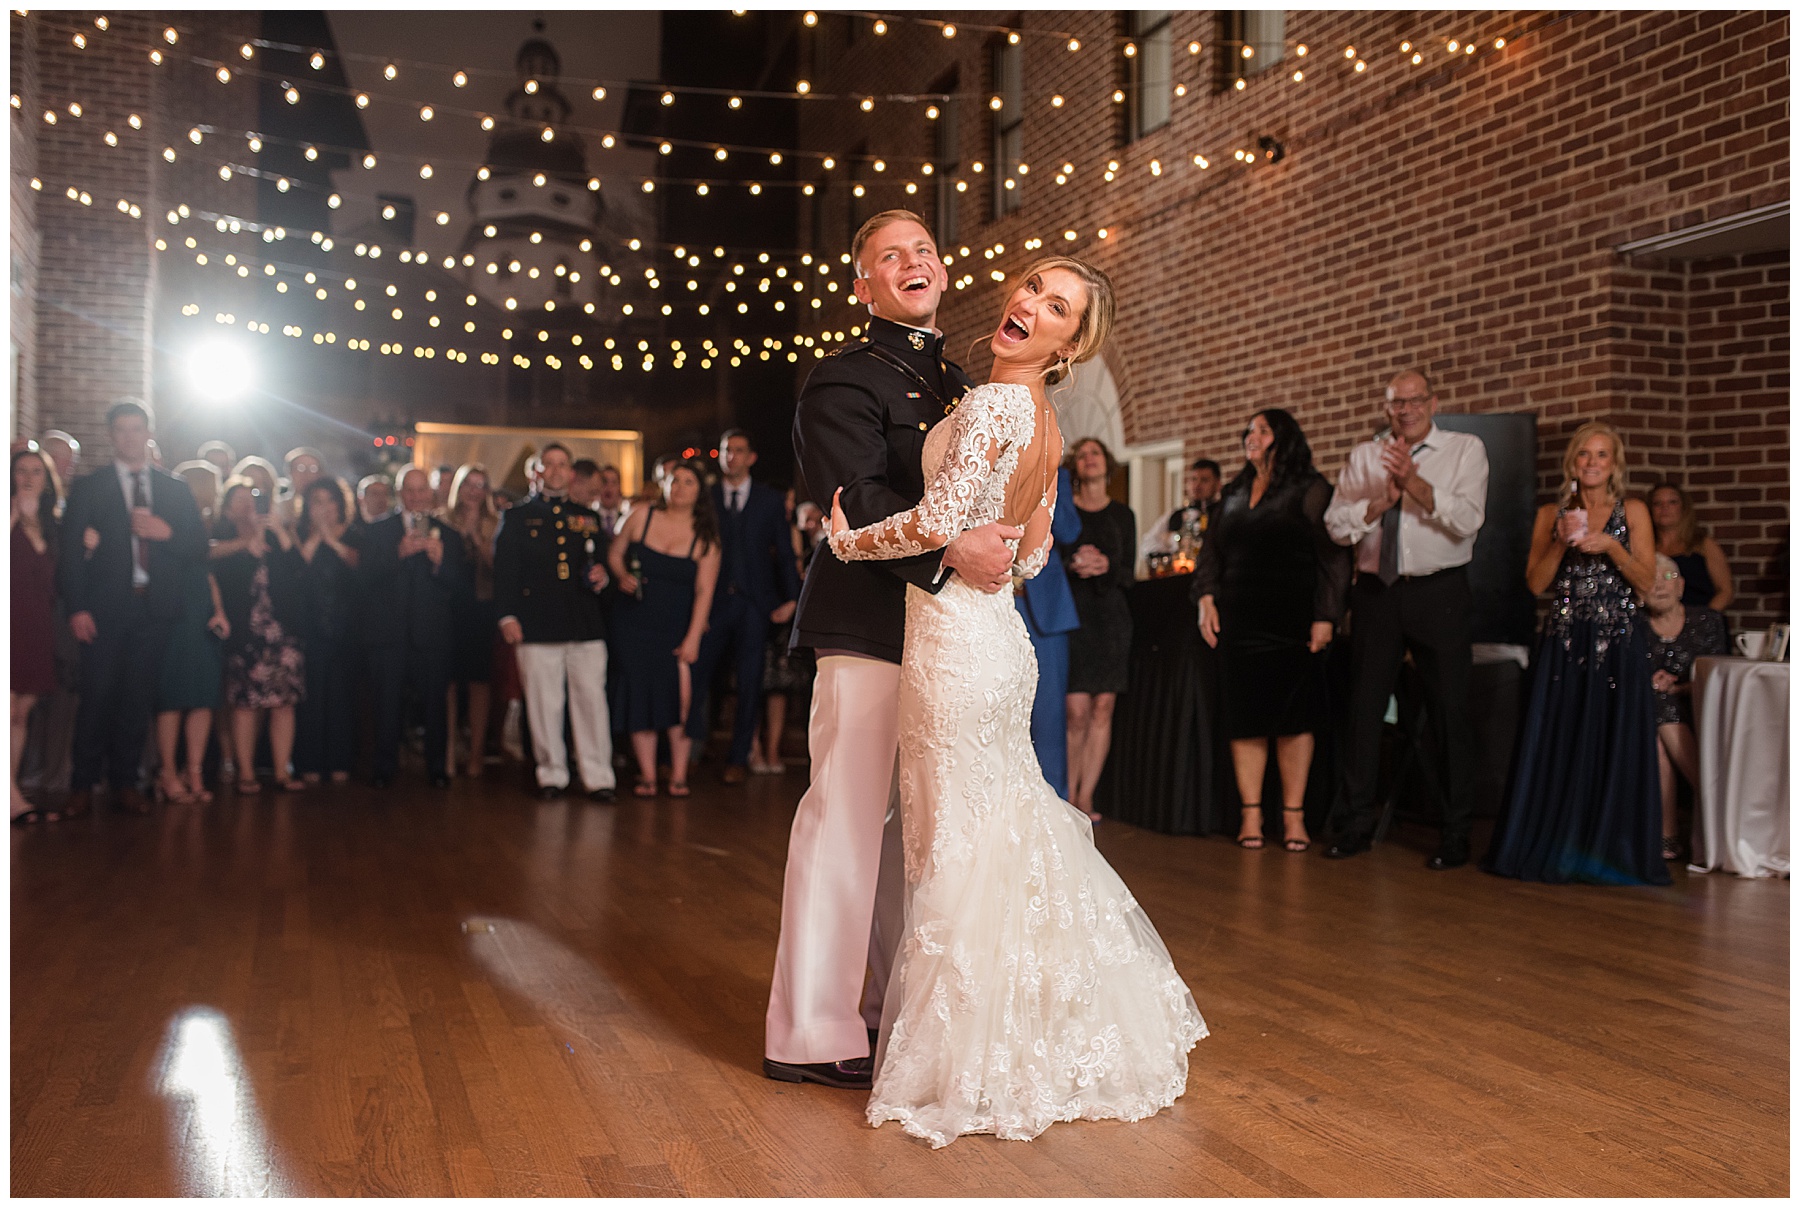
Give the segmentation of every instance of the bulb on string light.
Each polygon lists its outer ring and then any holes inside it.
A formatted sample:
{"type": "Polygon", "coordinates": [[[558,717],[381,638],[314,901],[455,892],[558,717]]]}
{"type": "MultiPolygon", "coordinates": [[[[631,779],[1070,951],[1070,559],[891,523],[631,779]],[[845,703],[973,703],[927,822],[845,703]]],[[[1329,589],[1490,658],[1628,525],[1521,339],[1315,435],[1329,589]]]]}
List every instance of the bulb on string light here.
{"type": "Polygon", "coordinates": [[[77,32],[72,39],[72,44],[78,49],[85,49],[87,45],[87,40],[85,34],[77,32]]]}
{"type": "Polygon", "coordinates": [[[802,20],[804,25],[808,27],[815,27],[819,21],[816,12],[808,11],[803,14],[802,20]]]}
{"type": "Polygon", "coordinates": [[[1458,40],[1452,39],[1447,43],[1447,52],[1453,54],[1458,52],[1460,48],[1460,44],[1458,40]]]}
{"type": "Polygon", "coordinates": [[[371,170],[376,166],[377,160],[375,155],[371,153],[363,157],[361,162],[364,169],[371,170]]]}
{"type": "Polygon", "coordinates": [[[1366,71],[1366,62],[1359,59],[1354,65],[1354,70],[1359,73],[1366,71]]]}
{"type": "Polygon", "coordinates": [[[1055,94],[1050,98],[1050,103],[1053,108],[1061,108],[1065,103],[1065,98],[1060,94],[1055,94]]]}
{"type": "Polygon", "coordinates": [[[419,116],[421,121],[431,121],[435,115],[435,111],[433,107],[429,105],[423,105],[419,111],[419,116]]]}
{"type": "Polygon", "coordinates": [[[1250,45],[1246,44],[1241,47],[1241,54],[1243,58],[1247,60],[1254,57],[1254,48],[1250,45]]]}
{"type": "Polygon", "coordinates": [[[1411,57],[1411,62],[1415,65],[1422,63],[1422,54],[1415,52],[1411,57]]]}
{"type": "Polygon", "coordinates": [[[229,83],[231,78],[231,73],[227,67],[220,65],[215,72],[215,76],[220,83],[229,83]]]}
{"type": "Polygon", "coordinates": [[[164,29],[163,35],[164,39],[168,44],[173,45],[178,41],[178,35],[176,30],[172,26],[164,29]]]}
{"type": "Polygon", "coordinates": [[[587,183],[587,188],[591,191],[598,191],[601,187],[601,181],[597,178],[590,178],[587,183]]]}
{"type": "Polygon", "coordinates": [[[1011,45],[1018,45],[1021,41],[1021,35],[1015,30],[1008,33],[1008,43],[1011,45]]]}
{"type": "Polygon", "coordinates": [[[742,101],[740,97],[734,96],[728,99],[728,108],[735,110],[740,109],[742,105],[742,101]]]}
{"type": "Polygon", "coordinates": [[[1303,43],[1296,46],[1296,53],[1297,57],[1305,57],[1309,52],[1309,47],[1303,43]]]}
{"type": "Polygon", "coordinates": [[[606,87],[598,86],[592,90],[592,99],[596,101],[601,101],[605,99],[607,95],[606,87]]]}
{"type": "Polygon", "coordinates": [[[366,109],[370,102],[369,96],[365,93],[357,93],[355,97],[355,104],[358,109],[366,109]]]}
{"type": "Polygon", "coordinates": [[[433,167],[429,164],[423,164],[419,170],[419,175],[421,179],[430,179],[433,174],[433,167]]]}
{"type": "Polygon", "coordinates": [[[551,127],[547,126],[542,129],[540,137],[542,141],[547,143],[553,141],[554,137],[554,132],[551,127]]]}
{"type": "Polygon", "coordinates": [[[642,182],[641,188],[644,193],[651,193],[655,191],[655,186],[654,181],[647,179],[642,182]]]}
{"type": "Polygon", "coordinates": [[[174,163],[177,157],[173,147],[166,147],[163,151],[162,155],[166,162],[174,163]]]}
{"type": "Polygon", "coordinates": [[[132,129],[137,130],[142,129],[142,118],[137,114],[134,113],[129,115],[127,120],[128,124],[132,129]]]}
{"type": "Polygon", "coordinates": [[[528,79],[524,85],[524,91],[529,95],[535,95],[539,89],[538,81],[534,79],[528,79]]]}
{"type": "Polygon", "coordinates": [[[1302,71],[1295,71],[1292,76],[1293,81],[1297,83],[1303,81],[1304,76],[1302,71]]]}
{"type": "Polygon", "coordinates": [[[304,157],[308,162],[316,161],[319,156],[318,148],[309,145],[305,148],[304,157]]]}
{"type": "Polygon", "coordinates": [[[947,39],[953,39],[956,35],[957,30],[955,24],[947,23],[942,26],[941,32],[943,37],[947,39]]]}
{"type": "Polygon", "coordinates": [[[322,70],[325,65],[325,59],[322,53],[315,51],[311,56],[309,60],[310,67],[314,70],[322,70]]]}
{"type": "Polygon", "coordinates": [[[940,110],[938,106],[934,105],[929,105],[925,112],[928,120],[936,120],[940,115],[940,110]]]}
{"type": "Polygon", "coordinates": [[[1241,91],[1245,89],[1246,85],[1245,79],[1241,78],[1236,79],[1234,85],[1235,89],[1241,91]]]}
{"type": "Polygon", "coordinates": [[[795,86],[795,92],[801,95],[805,95],[809,93],[811,89],[811,85],[809,81],[803,79],[798,81],[795,86]]]}
{"type": "Polygon", "coordinates": [[[484,131],[491,131],[495,125],[495,120],[492,116],[483,115],[479,121],[480,128],[484,131]]]}
{"type": "Polygon", "coordinates": [[[1187,49],[1190,55],[1199,55],[1202,50],[1202,43],[1197,40],[1189,42],[1187,49]]]}
{"type": "Polygon", "coordinates": [[[262,148],[262,140],[257,136],[253,134],[248,138],[248,146],[250,151],[255,152],[260,152],[262,148]]]}
{"type": "Polygon", "coordinates": [[[1129,42],[1124,45],[1123,52],[1124,56],[1128,58],[1132,58],[1136,56],[1137,52],[1137,45],[1129,42]]]}
{"type": "Polygon", "coordinates": [[[390,81],[396,79],[398,72],[396,65],[390,62],[385,67],[383,72],[384,78],[390,81]]]}
{"type": "Polygon", "coordinates": [[[1410,53],[1413,49],[1412,43],[1409,41],[1403,41],[1400,45],[1400,50],[1402,54],[1410,53]]]}
{"type": "Polygon", "coordinates": [[[252,59],[254,53],[254,47],[249,43],[243,43],[240,48],[240,56],[246,60],[252,59]]]}
{"type": "Polygon", "coordinates": [[[300,95],[296,89],[290,86],[285,91],[284,96],[288,104],[293,105],[299,103],[300,95]]]}
{"type": "Polygon", "coordinates": [[[872,97],[865,97],[860,103],[860,107],[863,112],[871,112],[874,106],[874,101],[872,97]]]}
{"type": "Polygon", "coordinates": [[[1081,44],[1079,40],[1075,38],[1070,38],[1066,45],[1069,52],[1077,52],[1081,48],[1081,44]]]}
{"type": "Polygon", "coordinates": [[[1356,51],[1354,46],[1348,46],[1344,53],[1344,58],[1347,60],[1354,60],[1356,57],[1356,51]]]}
{"type": "Polygon", "coordinates": [[[888,30],[888,24],[883,20],[876,20],[873,24],[873,32],[877,35],[884,35],[888,30]]]}
{"type": "Polygon", "coordinates": [[[1464,52],[1467,55],[1473,55],[1476,50],[1475,44],[1471,42],[1466,44],[1465,43],[1464,52]]]}
{"type": "Polygon", "coordinates": [[[1124,103],[1126,96],[1123,90],[1115,90],[1112,95],[1112,99],[1114,103],[1124,103]]]}
{"type": "Polygon", "coordinates": [[[1499,50],[1504,49],[1506,42],[1505,38],[1501,37],[1496,39],[1494,43],[1494,49],[1499,50]]]}

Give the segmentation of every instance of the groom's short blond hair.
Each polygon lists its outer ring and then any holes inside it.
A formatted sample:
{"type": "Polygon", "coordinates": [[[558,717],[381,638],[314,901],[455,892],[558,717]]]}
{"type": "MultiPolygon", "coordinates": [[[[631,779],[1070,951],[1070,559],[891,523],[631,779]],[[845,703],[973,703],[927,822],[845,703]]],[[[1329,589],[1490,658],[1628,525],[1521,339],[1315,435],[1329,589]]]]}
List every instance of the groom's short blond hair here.
{"type": "Polygon", "coordinates": [[[850,250],[853,270],[858,277],[863,275],[860,260],[861,253],[868,241],[887,226],[897,222],[910,221],[929,231],[928,227],[921,216],[909,210],[897,208],[877,213],[864,222],[854,236],[850,250]]]}

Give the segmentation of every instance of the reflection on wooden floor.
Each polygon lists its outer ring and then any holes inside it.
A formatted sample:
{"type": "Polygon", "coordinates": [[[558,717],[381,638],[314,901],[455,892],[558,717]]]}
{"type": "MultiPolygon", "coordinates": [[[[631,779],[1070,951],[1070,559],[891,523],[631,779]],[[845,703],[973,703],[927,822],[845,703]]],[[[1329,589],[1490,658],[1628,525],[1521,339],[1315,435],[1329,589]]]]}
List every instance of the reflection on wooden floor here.
{"type": "Polygon", "coordinates": [[[538,804],[510,781],[460,782],[446,795],[404,785],[385,796],[354,788],[166,809],[147,821],[111,815],[14,834],[12,872],[12,1192],[18,1196],[287,1195],[1785,1195],[1788,1189],[1788,884],[1678,875],[1670,890],[1528,886],[1465,870],[1430,874],[1404,840],[1344,863],[1100,825],[1097,839],[1159,926],[1214,1032],[1196,1051],[1187,1096],[1150,1122],[1059,1125],[1031,1145],[967,1137],[942,1152],[862,1121],[862,1094],[767,1082],[758,1067],[787,828],[804,776],[796,771],[735,790],[704,786],[688,802],[538,804]]]}

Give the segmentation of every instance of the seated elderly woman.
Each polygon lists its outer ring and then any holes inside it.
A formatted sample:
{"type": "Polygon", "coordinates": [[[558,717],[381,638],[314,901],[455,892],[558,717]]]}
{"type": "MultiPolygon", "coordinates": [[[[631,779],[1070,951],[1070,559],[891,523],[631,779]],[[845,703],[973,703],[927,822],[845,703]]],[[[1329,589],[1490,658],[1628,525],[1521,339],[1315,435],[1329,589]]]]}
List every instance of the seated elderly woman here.
{"type": "Polygon", "coordinates": [[[1673,557],[1657,554],[1655,579],[1648,597],[1649,649],[1652,664],[1662,818],[1662,855],[1665,860],[1679,859],[1682,854],[1676,827],[1676,771],[1692,785],[1697,782],[1697,751],[1691,704],[1693,662],[1699,657],[1728,653],[1727,629],[1722,614],[1710,608],[1682,604],[1685,581],[1673,557]]]}

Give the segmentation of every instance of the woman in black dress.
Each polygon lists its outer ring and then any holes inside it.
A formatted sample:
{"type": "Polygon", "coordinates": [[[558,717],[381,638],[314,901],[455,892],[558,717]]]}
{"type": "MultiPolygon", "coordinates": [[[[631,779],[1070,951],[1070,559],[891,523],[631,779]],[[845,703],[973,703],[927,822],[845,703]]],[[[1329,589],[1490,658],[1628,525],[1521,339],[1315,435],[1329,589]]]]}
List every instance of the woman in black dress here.
{"type": "Polygon", "coordinates": [[[290,764],[296,730],[296,706],[305,694],[305,659],[299,634],[308,613],[295,543],[274,512],[261,510],[274,504],[249,478],[234,478],[225,484],[217,535],[211,549],[212,567],[229,625],[225,651],[225,704],[230,709],[238,793],[248,795],[261,791],[255,773],[256,742],[260,722],[266,713],[274,776],[277,786],[290,792],[305,789],[305,782],[291,775],[290,764]]]}
{"type": "Polygon", "coordinates": [[[1671,883],[1658,845],[1660,814],[1651,664],[1637,598],[1650,593],[1654,583],[1654,531],[1648,508],[1637,499],[1625,499],[1624,447],[1615,429],[1593,421],[1578,428],[1563,457],[1568,489],[1538,511],[1525,578],[1533,592],[1551,591],[1551,601],[1533,667],[1529,701],[1520,727],[1512,786],[1483,867],[1491,873],[1532,881],[1626,885],[1671,883]]]}
{"type": "Polygon", "coordinates": [[[1699,527],[1695,511],[1684,491],[1673,482],[1665,480],[1653,487],[1646,498],[1654,525],[1657,552],[1673,559],[1685,582],[1681,604],[1722,612],[1735,597],[1728,561],[1719,545],[1699,527]]]}
{"type": "Polygon", "coordinates": [[[1118,464],[1108,449],[1096,437],[1078,440],[1066,461],[1075,483],[1074,501],[1083,525],[1072,551],[1063,557],[1081,626],[1068,636],[1069,672],[1066,707],[1070,802],[1096,822],[1101,817],[1093,808],[1093,794],[1110,749],[1112,718],[1117,695],[1126,689],[1132,626],[1125,589],[1132,583],[1136,544],[1136,522],[1132,509],[1108,497],[1108,484],[1118,464]]]}
{"type": "Polygon", "coordinates": [[[708,493],[703,489],[700,468],[691,462],[677,462],[664,480],[664,501],[633,510],[608,553],[609,568],[619,591],[611,619],[609,648],[619,670],[611,704],[613,725],[628,732],[640,771],[634,794],[646,798],[656,794],[655,761],[658,730],[667,733],[671,757],[670,796],[688,796],[687,775],[691,743],[684,730],[691,696],[690,675],[708,619],[721,558],[717,527],[708,493]]]}
{"type": "Polygon", "coordinates": [[[1658,740],[1657,747],[1662,813],[1662,855],[1665,860],[1679,859],[1682,854],[1676,811],[1677,772],[1692,785],[1697,784],[1697,744],[1693,728],[1692,679],[1694,661],[1699,657],[1728,654],[1730,649],[1724,619],[1716,610],[1685,604],[1683,576],[1674,558],[1660,553],[1656,557],[1656,577],[1647,600],[1648,643],[1652,665],[1652,684],[1658,740]]]}
{"type": "MultiPolygon", "coordinates": [[[[160,764],[153,788],[157,799],[176,803],[210,802],[214,794],[204,784],[203,765],[209,739],[221,701],[223,666],[222,643],[229,629],[218,588],[205,562],[195,562],[178,572],[184,576],[182,613],[173,626],[162,659],[154,706],[154,724],[160,764]],[[182,739],[186,742],[186,772],[177,761],[182,739]]],[[[204,523],[213,523],[220,485],[219,472],[211,462],[199,460],[181,464],[173,473],[187,483],[204,523]]]]}
{"type": "Polygon", "coordinates": [[[351,629],[357,603],[353,577],[360,560],[357,535],[350,529],[350,497],[347,485],[335,478],[317,478],[304,488],[295,536],[309,606],[301,634],[305,650],[305,699],[298,704],[294,763],[304,782],[315,785],[327,774],[334,785],[348,781],[354,754],[356,705],[355,690],[358,662],[351,629]]]}
{"type": "Polygon", "coordinates": [[[1284,849],[1298,853],[1310,847],[1303,808],[1316,731],[1327,722],[1323,654],[1345,609],[1352,562],[1349,550],[1334,543],[1322,522],[1332,488],[1313,466],[1309,442],[1286,409],[1269,408],[1254,414],[1241,437],[1247,464],[1223,492],[1198,557],[1193,589],[1203,640],[1219,649],[1219,701],[1243,810],[1237,843],[1252,850],[1264,846],[1262,796],[1269,740],[1274,740],[1283,796],[1284,849]]]}
{"type": "Polygon", "coordinates": [[[17,776],[24,750],[29,717],[37,700],[57,687],[52,652],[55,618],[55,564],[57,513],[61,492],[56,472],[50,458],[34,444],[11,455],[11,711],[11,818],[16,825],[61,820],[60,812],[34,808],[19,788],[17,776]]]}

